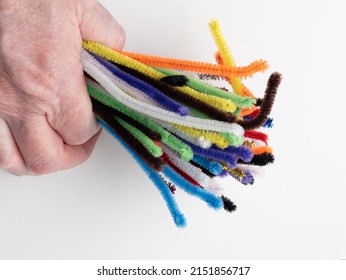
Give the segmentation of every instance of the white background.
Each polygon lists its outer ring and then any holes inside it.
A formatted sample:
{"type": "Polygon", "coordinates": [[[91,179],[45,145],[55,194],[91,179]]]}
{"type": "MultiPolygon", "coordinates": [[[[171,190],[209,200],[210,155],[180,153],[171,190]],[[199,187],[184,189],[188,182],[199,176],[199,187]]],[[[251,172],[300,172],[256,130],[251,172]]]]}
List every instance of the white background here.
{"type": "Polygon", "coordinates": [[[246,65],[256,59],[263,58],[269,61],[270,69],[263,74],[257,74],[243,82],[258,96],[262,96],[271,71],[280,71],[284,77],[273,112],[274,128],[267,131],[276,157],[275,165],[264,168],[264,174],[257,176],[255,186],[246,187],[231,179],[223,179],[227,195],[239,205],[236,213],[216,212],[194,197],[178,192],[176,198],[188,221],[186,229],[176,229],[164,203],[152,183],[114,139],[104,133],[98,143],[94,153],[88,162],[74,169],[40,177],[15,177],[0,170],[0,259],[340,259],[346,256],[346,185],[344,179],[344,118],[346,47],[343,39],[346,23],[342,1],[222,1],[186,0],[166,1],[117,1],[103,0],[102,2],[127,30],[126,50],[156,55],[213,62],[213,55],[216,49],[208,28],[208,22],[213,18],[219,18],[223,32],[238,65],[246,65]]]}

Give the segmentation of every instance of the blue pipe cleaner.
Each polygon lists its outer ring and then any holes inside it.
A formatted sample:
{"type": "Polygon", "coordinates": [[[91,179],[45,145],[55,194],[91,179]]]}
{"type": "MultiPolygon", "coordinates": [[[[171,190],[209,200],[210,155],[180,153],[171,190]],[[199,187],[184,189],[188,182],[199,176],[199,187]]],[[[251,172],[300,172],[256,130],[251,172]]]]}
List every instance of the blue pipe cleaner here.
{"type": "Polygon", "coordinates": [[[219,209],[223,207],[223,202],[221,198],[210,192],[204,189],[194,185],[188,181],[170,167],[167,165],[165,165],[162,172],[169,180],[177,186],[179,187],[189,194],[198,197],[204,201],[207,202],[208,206],[215,209],[219,209]]]}
{"type": "MultiPolygon", "coordinates": [[[[250,162],[252,159],[254,155],[250,147],[244,145],[238,146],[231,145],[221,150],[232,155],[240,158],[245,162],[250,162]]],[[[213,149],[220,150],[214,143],[212,146],[213,149]]]]}
{"type": "Polygon", "coordinates": [[[220,161],[224,163],[231,168],[236,168],[237,166],[237,158],[234,156],[221,150],[219,150],[211,148],[205,149],[196,145],[193,144],[175,135],[178,138],[183,142],[189,145],[192,149],[194,154],[202,156],[219,161],[220,161]]]}
{"type": "Polygon", "coordinates": [[[105,123],[101,119],[97,119],[98,123],[108,132],[115,138],[119,141],[122,146],[127,150],[136,161],[143,170],[149,177],[150,179],[157,188],[165,201],[168,208],[172,216],[175,223],[178,227],[182,227],[186,226],[186,220],[184,216],[180,211],[176,203],[173,195],[170,190],[166,184],[162,179],[157,172],[152,169],[134,152],[120,136],[116,133],[105,123]]]}
{"type": "Polygon", "coordinates": [[[223,170],[222,165],[218,162],[199,155],[194,155],[192,160],[198,164],[199,165],[208,170],[208,171],[214,175],[219,175],[222,171],[223,170]]]}

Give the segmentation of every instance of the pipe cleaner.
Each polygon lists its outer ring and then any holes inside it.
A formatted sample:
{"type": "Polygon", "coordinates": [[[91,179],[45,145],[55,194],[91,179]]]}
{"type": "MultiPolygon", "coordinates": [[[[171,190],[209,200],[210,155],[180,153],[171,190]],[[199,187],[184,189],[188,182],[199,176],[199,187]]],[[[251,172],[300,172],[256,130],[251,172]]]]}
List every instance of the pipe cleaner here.
{"type": "Polygon", "coordinates": [[[81,53],[81,60],[85,74],[87,89],[92,101],[94,111],[98,121],[102,127],[120,142],[148,176],[161,195],[176,226],[184,227],[187,222],[175,199],[175,193],[181,190],[204,201],[209,207],[218,210],[222,208],[228,212],[234,212],[238,207],[225,194],[225,190],[220,182],[226,175],[235,179],[235,184],[253,185],[255,181],[256,168],[261,168],[274,162],[273,149],[268,146],[268,135],[264,130],[271,128],[273,119],[270,115],[281,80],[281,74],[275,72],[270,75],[263,95],[256,97],[244,84],[245,78],[259,72],[263,73],[270,67],[265,60],[260,59],[242,67],[237,66],[223,35],[218,20],[211,20],[209,27],[217,47],[216,64],[198,61],[177,59],[130,52],[113,50],[95,42],[84,41],[81,53]],[[229,81],[230,88],[213,85],[214,80],[229,81]]]}

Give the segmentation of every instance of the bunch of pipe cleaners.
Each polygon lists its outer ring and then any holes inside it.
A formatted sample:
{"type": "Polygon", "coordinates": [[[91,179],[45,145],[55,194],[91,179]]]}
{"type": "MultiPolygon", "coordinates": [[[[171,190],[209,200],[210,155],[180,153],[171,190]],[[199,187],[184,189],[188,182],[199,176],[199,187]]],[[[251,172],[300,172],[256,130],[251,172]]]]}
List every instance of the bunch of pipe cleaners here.
{"type": "Polygon", "coordinates": [[[224,190],[219,182],[220,177],[230,176],[245,185],[254,184],[253,166],[264,166],[274,161],[272,150],[268,145],[268,137],[263,128],[272,126],[272,118],[269,117],[282,76],[277,71],[270,75],[263,97],[256,98],[243,83],[244,78],[269,69],[265,60],[257,60],[246,66],[241,67],[237,66],[222,34],[218,20],[212,20],[209,24],[210,30],[217,46],[218,50],[215,56],[216,63],[210,63],[161,57],[113,50],[94,42],[84,41],[81,53],[81,60],[85,74],[87,87],[97,119],[101,126],[118,140],[125,149],[129,152],[160,192],[175,223],[179,227],[186,226],[186,219],[179,209],[174,196],[178,188],[200,199],[213,209],[222,208],[229,212],[236,210],[236,205],[223,194],[224,190]],[[215,81],[223,82],[227,87],[217,86],[215,81]],[[228,83],[232,89],[227,89],[228,83]]]}

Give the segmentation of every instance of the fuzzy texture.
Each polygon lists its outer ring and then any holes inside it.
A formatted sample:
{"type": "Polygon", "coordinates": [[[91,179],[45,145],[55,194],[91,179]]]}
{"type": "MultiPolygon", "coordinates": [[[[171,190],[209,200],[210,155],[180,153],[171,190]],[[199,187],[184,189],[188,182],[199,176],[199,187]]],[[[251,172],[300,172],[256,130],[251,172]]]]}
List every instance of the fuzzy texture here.
{"type": "Polygon", "coordinates": [[[163,156],[163,158],[166,164],[168,165],[176,172],[186,180],[192,184],[194,185],[202,188],[199,183],[188,174],[175,165],[170,159],[167,155],[167,154],[164,153],[163,156]]]}
{"type": "Polygon", "coordinates": [[[115,117],[116,121],[122,126],[138,140],[147,150],[150,154],[156,158],[162,156],[163,152],[161,148],[159,147],[148,137],[140,130],[134,126],[131,125],[125,121],[118,117],[115,117]]]}
{"type": "Polygon", "coordinates": [[[193,160],[195,163],[209,171],[209,172],[214,175],[218,175],[223,171],[222,166],[219,162],[212,160],[209,159],[205,157],[197,155],[194,155],[193,160]]]}
{"type": "MultiPolygon", "coordinates": [[[[102,57],[110,61],[136,70],[148,76],[157,80],[162,79],[165,75],[154,69],[129,57],[125,56],[117,51],[113,50],[94,42],[87,42],[83,41],[83,47],[89,51],[102,57]]],[[[180,90],[186,94],[201,100],[215,107],[223,110],[229,112],[234,112],[236,108],[232,102],[228,102],[219,97],[213,96],[209,96],[205,94],[199,92],[191,88],[184,86],[180,90]]]]}
{"type": "MultiPolygon", "coordinates": [[[[255,102],[253,98],[240,96],[232,92],[226,91],[210,85],[199,80],[195,79],[192,77],[186,77],[187,79],[186,85],[198,91],[206,93],[210,95],[218,96],[219,97],[230,100],[237,106],[241,108],[249,108],[253,106],[255,102]]],[[[164,74],[169,75],[165,78],[172,76],[176,76],[180,73],[178,72],[166,69],[158,68],[154,68],[156,69],[164,74]]]]}
{"type": "Polygon", "coordinates": [[[254,182],[254,178],[250,171],[245,169],[242,169],[238,167],[233,169],[229,168],[223,168],[227,171],[227,175],[228,175],[234,178],[241,183],[245,185],[252,185],[254,182]]]}
{"type": "Polygon", "coordinates": [[[83,42],[83,49],[81,53],[81,60],[86,77],[88,91],[93,100],[94,110],[101,125],[115,137],[130,153],[149,177],[161,194],[177,226],[183,226],[187,223],[174,200],[175,189],[180,188],[189,194],[199,198],[215,209],[223,208],[230,213],[236,209],[235,204],[225,196],[218,179],[230,175],[245,186],[255,183],[253,174],[257,174],[258,168],[250,165],[263,166],[275,161],[272,150],[268,145],[268,135],[256,130],[261,127],[269,128],[273,126],[273,119],[269,117],[282,75],[275,72],[269,77],[264,97],[256,98],[243,82],[246,70],[254,73],[265,70],[268,65],[263,61],[246,68],[237,68],[217,21],[212,21],[209,26],[219,50],[216,55],[217,65],[207,65],[202,63],[135,54],[116,51],[94,42],[83,42]],[[226,87],[220,88],[201,81],[198,76],[205,71],[215,78],[230,82],[233,91],[226,87]],[[183,69],[195,72],[183,72],[183,69]],[[243,76],[238,76],[244,69],[243,76]]]}
{"type": "MultiPolygon", "coordinates": [[[[228,153],[226,153],[220,150],[212,149],[214,148],[205,149],[201,148],[190,143],[187,144],[191,146],[191,147],[194,153],[194,154],[206,157],[214,160],[223,162],[224,163],[231,168],[236,168],[237,166],[237,158],[232,155],[228,153]]],[[[182,139],[183,143],[184,142],[186,141],[182,139]]]]}
{"type": "Polygon", "coordinates": [[[161,159],[152,155],[141,142],[137,139],[129,132],[123,127],[115,119],[111,114],[107,112],[94,101],[93,100],[93,105],[94,111],[101,121],[102,120],[109,127],[115,131],[124,141],[128,142],[128,144],[141,158],[144,161],[152,168],[158,171],[162,170],[164,163],[161,159]]]}
{"type": "Polygon", "coordinates": [[[262,143],[263,141],[266,145],[268,140],[268,135],[262,132],[253,130],[247,130],[246,132],[245,130],[244,137],[246,137],[262,141],[262,143]]]}
{"type": "MultiPolygon", "coordinates": [[[[210,30],[215,42],[217,46],[224,65],[228,66],[235,67],[236,65],[235,61],[231,53],[224,37],[221,31],[220,25],[218,20],[212,20],[209,24],[210,30]]],[[[234,92],[240,95],[243,95],[242,92],[243,89],[241,81],[239,77],[236,77],[228,76],[229,80],[234,92]]]]}
{"type": "Polygon", "coordinates": [[[99,120],[99,124],[118,140],[123,147],[129,152],[139,165],[148,176],[158,190],[165,201],[169,211],[175,223],[179,227],[186,227],[186,220],[184,216],[180,211],[170,190],[165,183],[158,173],[151,169],[131,148],[128,144],[128,142],[126,142],[115,133],[114,130],[105,123],[99,120]]]}
{"type": "Polygon", "coordinates": [[[264,153],[256,155],[254,155],[251,161],[247,162],[241,161],[243,160],[238,160],[238,163],[241,164],[253,165],[260,166],[264,166],[271,163],[274,163],[275,159],[274,155],[270,153],[264,152],[264,153]]]}
{"type": "Polygon", "coordinates": [[[136,112],[113,99],[101,90],[96,88],[92,84],[87,84],[87,88],[90,96],[94,99],[110,108],[123,113],[132,118],[151,129],[161,135],[162,142],[171,148],[179,153],[184,160],[189,160],[193,157],[193,153],[191,147],[190,147],[181,141],[173,135],[149,119],[141,115],[136,112]]]}
{"type": "Polygon", "coordinates": [[[237,157],[245,162],[247,162],[251,161],[253,157],[253,153],[251,149],[248,147],[243,145],[241,146],[236,147],[234,146],[230,146],[224,149],[225,152],[229,153],[234,156],[237,157]]]}
{"type": "Polygon", "coordinates": [[[224,208],[226,211],[230,213],[236,211],[237,207],[230,199],[224,196],[221,197],[223,202],[224,208]]]}
{"type": "Polygon", "coordinates": [[[138,61],[146,65],[157,67],[172,69],[182,70],[200,73],[216,75],[226,77],[248,77],[253,75],[254,73],[264,71],[268,68],[268,63],[263,60],[257,60],[246,66],[240,67],[234,67],[226,65],[220,65],[202,62],[185,60],[166,58],[156,56],[146,55],[128,52],[121,52],[121,53],[138,61]]]}
{"type": "Polygon", "coordinates": [[[161,134],[147,126],[140,122],[134,118],[132,118],[125,114],[117,110],[115,110],[109,107],[98,101],[94,98],[92,96],[92,103],[100,109],[97,111],[109,112],[107,113],[114,115],[112,116],[118,117],[135,127],[137,128],[147,136],[154,141],[161,141],[162,139],[161,134]]]}
{"type": "Polygon", "coordinates": [[[177,87],[186,86],[188,81],[188,78],[184,75],[171,75],[173,76],[168,76],[161,78],[161,81],[166,83],[172,86],[177,87]]]}
{"type": "Polygon", "coordinates": [[[106,69],[100,70],[102,66],[84,51],[82,49],[81,56],[81,60],[84,70],[106,89],[109,94],[120,102],[134,110],[147,116],[161,119],[167,121],[200,129],[203,129],[220,132],[220,131],[234,133],[242,136],[244,133],[244,129],[240,125],[227,123],[221,121],[200,119],[188,116],[183,117],[172,112],[143,103],[127,95],[118,88],[112,81],[110,77],[107,76],[112,74],[106,69]]]}
{"type": "Polygon", "coordinates": [[[252,119],[250,120],[239,120],[237,123],[239,124],[247,130],[251,130],[256,129],[262,126],[266,121],[272,109],[280,82],[281,82],[281,74],[274,72],[269,78],[267,85],[267,86],[263,100],[260,109],[259,113],[252,119]]]}
{"type": "Polygon", "coordinates": [[[217,210],[223,207],[223,202],[221,198],[214,194],[201,188],[195,186],[190,183],[183,178],[173,170],[170,168],[166,166],[163,171],[163,174],[168,178],[177,186],[181,188],[188,193],[194,196],[198,197],[207,203],[209,207],[210,207],[217,210]]]}
{"type": "Polygon", "coordinates": [[[166,94],[168,96],[177,101],[192,107],[201,112],[207,114],[211,118],[223,121],[231,122],[232,123],[237,121],[234,115],[228,112],[225,112],[213,106],[208,103],[193,96],[186,94],[179,89],[172,86],[159,80],[154,79],[134,69],[129,68],[124,66],[118,65],[121,69],[140,79],[145,81],[166,94]]]}
{"type": "Polygon", "coordinates": [[[252,147],[251,149],[254,155],[259,155],[265,153],[272,153],[272,148],[269,147],[265,145],[266,146],[262,146],[252,147]]]}
{"type": "Polygon", "coordinates": [[[179,114],[182,116],[189,115],[189,110],[185,107],[168,97],[164,94],[149,84],[129,74],[124,72],[118,68],[113,64],[102,58],[96,55],[92,54],[96,60],[104,66],[116,76],[121,79],[128,84],[138,89],[146,94],[156,101],[156,102],[160,104],[165,108],[171,111],[179,114]]]}

